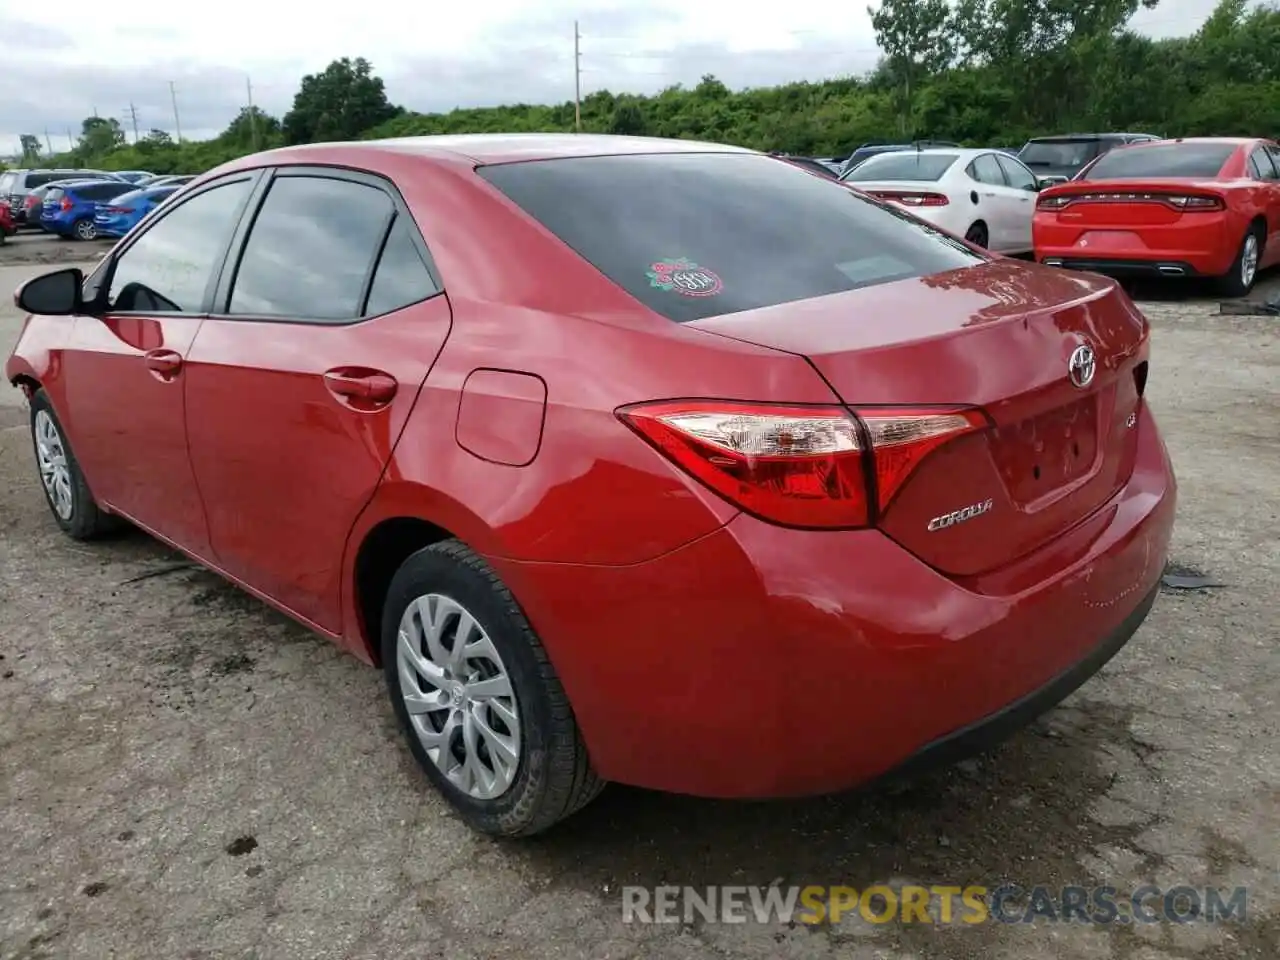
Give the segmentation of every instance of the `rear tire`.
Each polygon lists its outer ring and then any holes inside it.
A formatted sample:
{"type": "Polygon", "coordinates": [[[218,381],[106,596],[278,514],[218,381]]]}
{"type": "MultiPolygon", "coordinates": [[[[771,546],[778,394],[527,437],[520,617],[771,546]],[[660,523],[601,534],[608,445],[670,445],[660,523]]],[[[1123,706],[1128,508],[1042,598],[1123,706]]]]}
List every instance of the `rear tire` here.
{"type": "Polygon", "coordinates": [[[381,649],[385,679],[396,716],[414,757],[437,789],[472,829],[494,836],[521,837],[540,833],[582,808],[599,794],[604,784],[593,771],[567,697],[541,643],[511,593],[484,560],[459,541],[451,540],[430,545],[409,557],[394,576],[384,604],[381,649]],[[467,656],[451,656],[464,643],[467,656]]]}
{"type": "Polygon", "coordinates": [[[983,249],[988,249],[989,237],[986,225],[983,222],[979,221],[971,225],[966,232],[965,236],[965,240],[983,249]]]}
{"type": "Polygon", "coordinates": [[[73,229],[74,236],[77,240],[84,241],[92,241],[97,239],[97,230],[96,225],[92,218],[83,218],[74,222],[73,229]]]}
{"type": "Polygon", "coordinates": [[[1237,298],[1246,296],[1254,286],[1262,253],[1265,236],[1264,229],[1254,223],[1245,235],[1236,256],[1228,273],[1219,279],[1220,290],[1226,297],[1237,298]]]}
{"type": "Polygon", "coordinates": [[[123,525],[123,521],[101,510],[92,495],[66,438],[63,428],[44,390],[37,390],[31,400],[31,430],[35,455],[46,500],[57,524],[67,535],[76,540],[92,540],[116,531],[123,525]]]}

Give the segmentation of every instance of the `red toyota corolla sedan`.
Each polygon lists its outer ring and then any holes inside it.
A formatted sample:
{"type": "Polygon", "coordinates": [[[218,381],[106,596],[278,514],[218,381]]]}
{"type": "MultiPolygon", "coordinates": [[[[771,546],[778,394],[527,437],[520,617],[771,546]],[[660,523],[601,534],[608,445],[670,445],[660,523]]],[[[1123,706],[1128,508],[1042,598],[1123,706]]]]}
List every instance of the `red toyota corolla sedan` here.
{"type": "Polygon", "coordinates": [[[713,797],[768,797],[844,790],[891,770],[973,749],[1026,722],[1080,685],[1130,638],[1153,604],[1175,513],[1175,480],[1145,394],[1149,325],[1112,280],[993,257],[866,197],[760,153],[710,144],[597,136],[521,135],[427,138],[279,149],[211,171],[129,233],[87,278],[67,268],[27,282],[17,300],[30,315],[5,374],[29,396],[36,457],[54,519],[73,538],[95,537],[123,517],[381,668],[411,751],[440,791],[476,829],[509,836],[539,832],[586,804],[606,780],[713,797]]]}
{"type": "Polygon", "coordinates": [[[1201,138],[1136,144],[1104,154],[1071,181],[1042,191],[1033,222],[1035,257],[1043,263],[1118,275],[1133,274],[1173,277],[1217,277],[1226,295],[1243,296],[1251,289],[1259,270],[1280,263],[1280,146],[1271,141],[1239,138],[1201,138]]]}

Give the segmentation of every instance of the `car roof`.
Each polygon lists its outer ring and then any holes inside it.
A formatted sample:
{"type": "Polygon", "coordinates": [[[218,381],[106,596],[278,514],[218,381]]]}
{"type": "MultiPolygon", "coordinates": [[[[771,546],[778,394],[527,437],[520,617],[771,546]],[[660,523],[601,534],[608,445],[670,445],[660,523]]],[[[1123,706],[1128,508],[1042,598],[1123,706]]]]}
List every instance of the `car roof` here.
{"type": "Polygon", "coordinates": [[[1257,142],[1263,138],[1251,137],[1188,137],[1130,144],[1125,149],[1135,149],[1183,143],[1192,144],[1219,144],[1241,146],[1257,142]]]}
{"type": "Polygon", "coordinates": [[[981,154],[1000,153],[1001,151],[996,148],[937,147],[930,147],[917,150],[912,148],[898,151],[889,151],[868,159],[867,163],[881,156],[904,154],[918,154],[928,156],[955,156],[961,159],[971,159],[981,154]]]}
{"type": "MultiPolygon", "coordinates": [[[[486,164],[592,156],[669,153],[756,153],[744,148],[722,144],[690,140],[593,134],[518,133],[514,134],[468,134],[421,136],[341,143],[325,143],[283,148],[279,152],[301,157],[312,151],[320,155],[331,149],[384,151],[403,154],[415,154],[427,157],[448,157],[486,164]]],[[[258,156],[268,156],[277,151],[269,151],[258,156]]]]}
{"type": "Polygon", "coordinates": [[[1074,133],[1040,136],[1029,138],[1028,142],[1036,142],[1082,140],[1121,137],[1154,137],[1158,135],[1145,132],[1130,131],[1132,132],[1074,133]]]}

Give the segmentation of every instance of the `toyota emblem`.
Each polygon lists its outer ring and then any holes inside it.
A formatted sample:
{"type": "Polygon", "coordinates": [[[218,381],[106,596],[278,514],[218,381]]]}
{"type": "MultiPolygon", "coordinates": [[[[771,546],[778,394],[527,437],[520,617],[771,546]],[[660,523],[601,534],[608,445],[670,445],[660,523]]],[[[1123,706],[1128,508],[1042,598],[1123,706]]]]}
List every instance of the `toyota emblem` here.
{"type": "Polygon", "coordinates": [[[1068,371],[1071,382],[1078,388],[1086,388],[1092,381],[1096,371],[1096,361],[1093,349],[1086,344],[1078,346],[1072,353],[1068,363],[1068,371]]]}

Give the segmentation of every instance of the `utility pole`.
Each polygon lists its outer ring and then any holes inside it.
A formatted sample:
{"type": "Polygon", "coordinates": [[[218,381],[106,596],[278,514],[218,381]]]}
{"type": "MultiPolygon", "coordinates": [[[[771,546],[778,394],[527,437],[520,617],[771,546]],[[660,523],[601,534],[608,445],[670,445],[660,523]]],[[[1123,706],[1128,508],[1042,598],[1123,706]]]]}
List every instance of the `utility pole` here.
{"type": "Polygon", "coordinates": [[[70,127],[66,127],[66,132],[68,143],[68,150],[73,152],[75,148],[75,144],[70,127]]]}
{"type": "Polygon", "coordinates": [[[54,155],[53,154],[50,137],[47,126],[44,131],[45,137],[46,147],[50,156],[54,155]]]}
{"type": "Polygon", "coordinates": [[[576,132],[581,133],[582,129],[581,118],[581,67],[580,34],[578,21],[574,21],[574,50],[575,72],[575,126],[576,132]]]}
{"type": "Polygon", "coordinates": [[[179,113],[177,104],[175,83],[171,80],[169,83],[175,123],[175,131],[177,142],[182,144],[182,138],[179,113]]]}
{"type": "Polygon", "coordinates": [[[253,151],[257,153],[258,147],[258,134],[256,122],[256,111],[254,110],[251,78],[246,74],[246,89],[253,151]]]}
{"type": "Polygon", "coordinates": [[[139,142],[139,136],[137,114],[136,106],[131,101],[128,107],[128,112],[131,118],[135,145],[139,142]]]}

